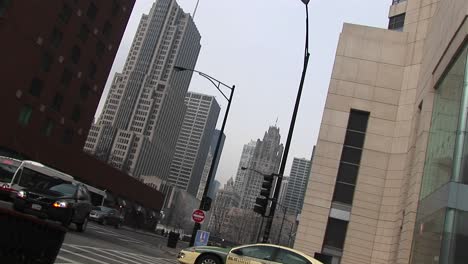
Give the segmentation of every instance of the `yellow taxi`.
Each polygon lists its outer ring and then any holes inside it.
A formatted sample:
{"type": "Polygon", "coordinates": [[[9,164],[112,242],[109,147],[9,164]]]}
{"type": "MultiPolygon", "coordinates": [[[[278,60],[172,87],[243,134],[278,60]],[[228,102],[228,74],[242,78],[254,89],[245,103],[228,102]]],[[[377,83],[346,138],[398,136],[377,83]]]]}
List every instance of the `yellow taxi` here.
{"type": "Polygon", "coordinates": [[[230,249],[206,246],[200,247],[193,247],[182,250],[178,255],[177,260],[182,264],[277,264],[281,263],[288,264],[321,264],[323,263],[299,251],[290,248],[272,244],[253,244],[240,246],[230,249]]]}

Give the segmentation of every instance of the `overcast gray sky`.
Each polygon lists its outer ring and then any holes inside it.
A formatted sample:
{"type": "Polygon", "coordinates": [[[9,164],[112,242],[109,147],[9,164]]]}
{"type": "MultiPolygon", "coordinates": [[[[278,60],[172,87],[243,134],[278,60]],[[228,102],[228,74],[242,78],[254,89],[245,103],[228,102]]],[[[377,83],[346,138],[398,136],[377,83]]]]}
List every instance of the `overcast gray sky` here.
{"type": "MultiPolygon", "coordinates": [[[[229,85],[237,85],[225,131],[226,140],[217,173],[216,179],[223,183],[230,177],[235,176],[243,145],[253,139],[262,138],[265,131],[278,120],[283,144],[286,139],[302,70],[305,35],[305,9],[301,0],[201,0],[194,18],[202,37],[202,46],[196,69],[206,73],[229,85]]],[[[333,65],[338,38],[344,22],[379,27],[386,27],[388,20],[387,16],[391,0],[311,0],[309,4],[310,46],[310,61],[288,160],[289,165],[295,156],[310,158],[313,146],[316,142],[333,65]]],[[[115,60],[97,114],[101,111],[114,72],[121,71],[142,14],[148,13],[154,0],[137,0],[115,60]]],[[[202,77],[194,74],[189,90],[214,95],[222,107],[218,127],[220,127],[227,103],[211,84],[202,77]]],[[[193,14],[197,0],[178,0],[184,11],[193,14]]],[[[286,167],[286,174],[289,174],[290,165],[286,167]]]]}

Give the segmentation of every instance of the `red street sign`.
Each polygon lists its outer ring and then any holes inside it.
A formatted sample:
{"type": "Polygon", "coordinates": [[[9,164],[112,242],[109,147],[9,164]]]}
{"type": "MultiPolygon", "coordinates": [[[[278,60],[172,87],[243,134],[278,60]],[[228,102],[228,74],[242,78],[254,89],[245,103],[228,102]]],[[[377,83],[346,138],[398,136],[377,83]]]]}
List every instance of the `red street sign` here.
{"type": "Polygon", "coordinates": [[[202,224],[204,222],[205,218],[205,212],[202,210],[197,209],[193,211],[192,215],[192,219],[194,222],[202,224]]]}

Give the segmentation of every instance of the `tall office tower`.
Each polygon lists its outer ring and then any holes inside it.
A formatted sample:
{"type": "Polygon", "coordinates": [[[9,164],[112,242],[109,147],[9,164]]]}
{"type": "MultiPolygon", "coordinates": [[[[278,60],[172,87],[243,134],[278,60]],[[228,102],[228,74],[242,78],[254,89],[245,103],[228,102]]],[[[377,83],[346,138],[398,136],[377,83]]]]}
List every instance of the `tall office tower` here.
{"type": "Polygon", "coordinates": [[[284,203],[284,201],[285,197],[289,182],[289,176],[283,176],[282,183],[280,189],[279,198],[278,196],[278,201],[282,206],[284,203]]]}
{"type": "Polygon", "coordinates": [[[468,76],[468,33],[468,0],[423,1],[419,0],[391,0],[388,30],[357,25],[345,24],[341,33],[333,69],[311,173],[294,247],[317,256],[325,263],[399,264],[454,263],[468,263],[468,255],[466,251],[468,212],[466,205],[468,189],[467,156],[468,76]]]}
{"type": "Polygon", "coordinates": [[[163,179],[167,179],[179,132],[185,112],[184,99],[192,76],[192,72],[173,72],[173,66],[178,65],[194,69],[200,49],[200,35],[191,17],[180,8],[175,0],[158,0],[153,5],[149,13],[142,16],[122,73],[116,73],[102,112],[97,121],[91,128],[84,150],[120,169],[136,177],[143,175],[157,176],[163,179]]]}
{"type": "Polygon", "coordinates": [[[235,178],[234,187],[235,191],[240,194],[243,188],[244,179],[245,179],[247,171],[241,168],[249,168],[251,163],[252,158],[254,153],[257,142],[252,140],[249,143],[244,145],[238,167],[237,173],[235,178]]]}
{"type": "Polygon", "coordinates": [[[176,146],[176,150],[171,164],[170,173],[168,180],[169,184],[178,188],[186,191],[195,197],[197,194],[205,164],[220,110],[220,107],[214,97],[198,93],[188,92],[185,100],[187,109],[179,135],[176,146]]]}
{"type": "MultiPolygon", "coordinates": [[[[218,139],[220,135],[220,130],[215,130],[212,139],[209,149],[208,155],[205,164],[197,195],[197,199],[202,199],[203,193],[205,188],[206,182],[211,166],[212,160],[213,162],[213,157],[216,147],[218,139]]],[[[225,140],[225,135],[223,134],[221,139],[220,146],[218,153],[218,158],[216,159],[216,163],[213,168],[214,172],[212,180],[212,184],[213,183],[216,177],[217,168],[219,163],[220,157],[221,156],[225,140]]],[[[213,189],[211,184],[210,183],[209,197],[213,199],[214,199],[213,193],[214,189],[213,189]]]]}
{"type": "Polygon", "coordinates": [[[269,175],[273,173],[277,173],[279,168],[283,151],[283,146],[280,142],[280,135],[278,127],[271,126],[268,131],[264,135],[263,140],[258,139],[255,145],[255,148],[253,154],[248,163],[248,169],[246,169],[242,185],[239,192],[241,197],[240,203],[240,207],[246,209],[253,209],[256,198],[259,196],[262,184],[264,178],[263,175],[269,175]]]}
{"type": "Polygon", "coordinates": [[[305,191],[306,189],[310,173],[311,161],[303,158],[302,159],[294,158],[293,161],[289,178],[288,184],[284,198],[283,205],[289,214],[293,214],[295,215],[300,214],[304,200],[305,191]]]}
{"type": "Polygon", "coordinates": [[[240,198],[239,194],[234,191],[234,181],[231,177],[224,186],[218,193],[213,203],[213,208],[211,211],[210,220],[208,226],[209,230],[216,236],[222,235],[223,228],[225,228],[227,217],[229,210],[234,207],[238,207],[240,198]]]}

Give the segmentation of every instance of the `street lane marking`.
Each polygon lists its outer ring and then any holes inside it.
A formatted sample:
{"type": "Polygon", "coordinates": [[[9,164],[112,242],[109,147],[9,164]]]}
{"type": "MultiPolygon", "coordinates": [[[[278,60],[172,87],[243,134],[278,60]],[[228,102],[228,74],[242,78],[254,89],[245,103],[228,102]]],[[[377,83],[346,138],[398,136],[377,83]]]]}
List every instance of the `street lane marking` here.
{"type": "Polygon", "coordinates": [[[151,259],[153,260],[146,259],[142,257],[133,256],[129,253],[126,253],[114,251],[115,252],[111,252],[114,254],[121,255],[125,257],[115,256],[118,257],[123,258],[135,263],[142,264],[142,262],[145,262],[150,264],[154,264],[154,261],[157,259],[151,259]],[[136,261],[134,261],[130,259],[134,259],[136,261]],[[138,261],[140,262],[135,262],[138,261]]]}
{"type": "Polygon", "coordinates": [[[77,253],[66,249],[63,249],[62,247],[61,251],[67,252],[67,253],[78,256],[82,258],[84,258],[92,261],[95,262],[103,264],[109,264],[111,263],[101,261],[87,256],[82,254],[77,253]]]}
{"type": "MultiPolygon", "coordinates": [[[[84,263],[79,262],[66,258],[62,256],[57,256],[57,259],[59,259],[67,262],[65,263],[63,264],[82,264],[84,263]]],[[[57,264],[61,264],[59,263],[54,263],[57,264]]]]}
{"type": "MultiPolygon", "coordinates": [[[[124,262],[114,259],[108,257],[92,251],[87,249],[82,248],[84,247],[75,246],[71,245],[70,247],[74,248],[78,250],[86,252],[100,257],[101,258],[103,258],[112,261],[124,264],[128,264],[125,262],[124,262]]],[[[94,250],[102,252],[108,254],[108,253],[101,249],[95,248],[93,248],[94,250]]]]}

